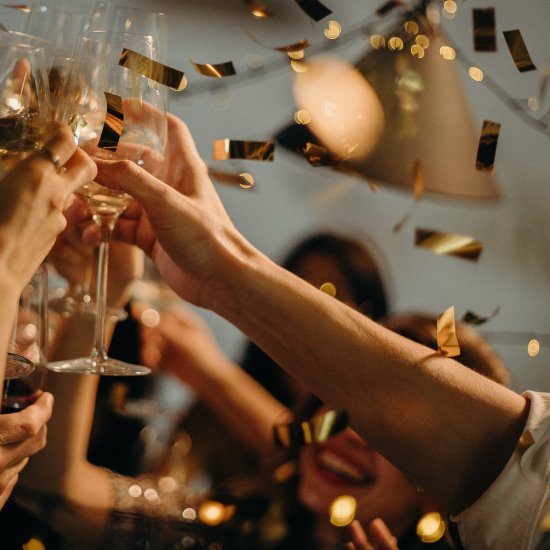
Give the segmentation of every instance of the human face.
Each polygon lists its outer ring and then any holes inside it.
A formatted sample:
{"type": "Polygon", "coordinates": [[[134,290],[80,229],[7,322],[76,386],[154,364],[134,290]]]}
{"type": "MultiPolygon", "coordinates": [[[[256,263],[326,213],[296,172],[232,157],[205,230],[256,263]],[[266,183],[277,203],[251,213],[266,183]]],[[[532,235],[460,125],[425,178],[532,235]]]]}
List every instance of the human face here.
{"type": "Polygon", "coordinates": [[[331,504],[339,495],[352,495],[357,501],[357,518],[365,524],[377,517],[381,517],[396,536],[401,536],[421,514],[425,496],[419,493],[401,472],[368,445],[365,441],[349,428],[332,437],[325,444],[305,446],[300,453],[300,476],[299,497],[302,503],[321,516],[328,518],[328,512],[331,504]]]}

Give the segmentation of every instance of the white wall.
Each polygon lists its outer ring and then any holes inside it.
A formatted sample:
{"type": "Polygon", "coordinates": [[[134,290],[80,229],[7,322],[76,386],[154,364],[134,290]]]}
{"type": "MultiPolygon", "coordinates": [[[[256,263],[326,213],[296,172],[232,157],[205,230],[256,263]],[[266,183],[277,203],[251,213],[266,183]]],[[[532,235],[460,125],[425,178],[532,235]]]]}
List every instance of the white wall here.
{"type": "MultiPolygon", "coordinates": [[[[367,235],[383,253],[382,261],[391,285],[393,309],[420,309],[437,313],[454,303],[459,317],[468,309],[487,316],[499,305],[499,315],[480,328],[482,332],[501,333],[496,346],[514,375],[518,389],[533,388],[550,391],[550,336],[541,337],[541,353],[533,359],[525,352],[530,335],[550,335],[549,293],[550,259],[548,252],[550,184],[550,136],[532,128],[486,86],[469,79],[463,66],[457,63],[477,126],[486,118],[502,123],[495,167],[503,198],[496,204],[477,204],[425,197],[420,201],[407,225],[396,235],[391,229],[411,207],[411,195],[382,187],[374,194],[366,184],[325,169],[313,168],[279,148],[274,163],[241,163],[255,176],[258,185],[251,190],[218,186],[222,199],[237,226],[258,248],[278,260],[300,236],[320,228],[333,228],[359,235],[367,235]],[[478,263],[433,254],[414,246],[414,229],[418,226],[471,235],[485,245],[478,263]]],[[[186,71],[191,82],[187,91],[172,95],[171,111],[185,119],[195,136],[200,153],[211,163],[213,140],[228,137],[236,139],[267,139],[291,120],[294,109],[290,69],[274,69],[283,55],[259,45],[243,32],[246,28],[265,44],[279,46],[307,38],[315,44],[322,42],[324,22],[315,24],[290,1],[268,3],[273,12],[281,11],[280,20],[259,22],[248,16],[243,2],[164,0],[154,4],[170,14],[170,64],[186,71]],[[245,72],[247,54],[264,55],[267,64],[257,78],[245,80],[234,77],[212,82],[196,74],[190,62],[213,63],[233,60],[238,72],[245,72]],[[208,88],[223,85],[228,101],[220,108],[220,97],[208,88]]],[[[475,0],[460,4],[456,19],[442,21],[448,37],[514,98],[536,97],[544,63],[550,63],[547,24],[550,19],[550,4],[545,0],[532,0],[528,3],[503,0],[497,3],[498,53],[492,54],[472,52],[471,8],[486,7],[486,3],[475,0]],[[520,28],[538,71],[520,74],[513,64],[500,31],[520,28]]],[[[324,4],[332,8],[345,30],[369,16],[383,2],[325,0],[324,4]]],[[[240,334],[214,315],[205,313],[225,349],[237,358],[243,341],[240,334]]],[[[368,47],[366,38],[360,38],[334,51],[353,60],[368,47]]],[[[17,14],[2,9],[0,19],[7,27],[17,14]]],[[[153,1],[131,2],[149,8],[153,1]]]]}

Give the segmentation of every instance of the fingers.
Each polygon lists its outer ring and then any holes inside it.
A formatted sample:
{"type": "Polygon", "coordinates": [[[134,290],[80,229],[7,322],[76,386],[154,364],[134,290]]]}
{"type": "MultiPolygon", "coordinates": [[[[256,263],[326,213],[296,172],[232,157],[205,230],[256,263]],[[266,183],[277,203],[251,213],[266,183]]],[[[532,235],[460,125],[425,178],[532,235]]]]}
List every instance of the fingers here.
{"type": "Polygon", "coordinates": [[[5,446],[12,445],[29,440],[39,435],[50,418],[53,410],[53,396],[46,392],[41,394],[35,402],[21,412],[4,415],[0,415],[0,445],[5,446]]]}
{"type": "Polygon", "coordinates": [[[378,518],[371,521],[367,528],[367,534],[358,520],[355,520],[347,527],[352,541],[345,546],[347,550],[398,550],[397,540],[392,534],[382,519],[378,518]]]}
{"type": "MultiPolygon", "coordinates": [[[[71,157],[76,150],[76,145],[74,141],[72,133],[68,125],[55,122],[51,124],[51,136],[44,146],[53,156],[59,158],[59,166],[63,166],[71,157]]],[[[36,161],[40,163],[44,170],[53,171],[57,172],[58,168],[47,156],[39,153],[34,155],[36,161]]]]}
{"type": "Polygon", "coordinates": [[[8,481],[3,491],[0,492],[0,511],[7,501],[11,494],[18,480],[18,475],[15,475],[8,481]]]}
{"type": "Polygon", "coordinates": [[[80,149],[76,149],[73,154],[64,165],[65,170],[63,174],[60,175],[67,190],[67,197],[83,185],[95,179],[97,168],[94,162],[89,156],[89,155],[80,149]]]}

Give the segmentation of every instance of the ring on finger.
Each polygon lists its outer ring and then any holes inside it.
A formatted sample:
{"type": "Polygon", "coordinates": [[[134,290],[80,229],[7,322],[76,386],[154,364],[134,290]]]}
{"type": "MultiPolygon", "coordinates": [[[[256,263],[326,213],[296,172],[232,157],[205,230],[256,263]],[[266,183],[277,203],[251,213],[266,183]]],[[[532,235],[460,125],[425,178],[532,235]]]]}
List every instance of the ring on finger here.
{"type": "Polygon", "coordinates": [[[54,164],[56,171],[59,173],[62,169],[60,157],[52,152],[51,150],[46,147],[42,147],[37,153],[41,155],[54,164]]]}

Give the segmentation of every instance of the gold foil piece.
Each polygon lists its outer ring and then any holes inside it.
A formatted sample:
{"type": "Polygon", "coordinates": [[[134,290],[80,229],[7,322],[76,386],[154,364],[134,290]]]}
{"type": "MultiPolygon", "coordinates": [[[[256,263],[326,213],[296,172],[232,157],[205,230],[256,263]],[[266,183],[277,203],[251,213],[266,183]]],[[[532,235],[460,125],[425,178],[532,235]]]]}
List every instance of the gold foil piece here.
{"type": "Polygon", "coordinates": [[[438,351],[443,355],[449,357],[454,357],[460,355],[460,348],[456,334],[455,321],[455,313],[454,306],[451,306],[439,316],[437,320],[437,341],[438,351]]]}
{"type": "Polygon", "coordinates": [[[344,527],[350,524],[355,519],[357,508],[357,501],[353,496],[347,495],[341,495],[333,500],[329,509],[329,517],[331,524],[337,527],[344,527]]]}
{"type": "Polygon", "coordinates": [[[472,10],[473,20],[474,51],[487,52],[492,52],[496,51],[495,8],[475,8],[472,10]]]}
{"type": "Polygon", "coordinates": [[[274,436],[276,444],[282,447],[295,449],[306,445],[325,442],[328,438],[344,430],[348,425],[348,417],[346,411],[329,410],[322,414],[314,416],[310,420],[297,423],[287,423],[274,425],[274,436]]]}
{"type": "Polygon", "coordinates": [[[317,0],[295,0],[296,2],[303,11],[315,21],[317,22],[326,17],[332,13],[332,11],[317,0]]]}
{"type": "Polygon", "coordinates": [[[478,326],[484,324],[496,316],[499,311],[500,307],[498,305],[490,316],[481,316],[474,312],[468,310],[463,316],[461,320],[464,323],[473,325],[478,326]]]}
{"type": "Polygon", "coordinates": [[[394,226],[393,231],[395,233],[399,232],[406,223],[408,222],[417,203],[424,191],[425,187],[425,181],[420,160],[416,160],[413,164],[412,169],[412,188],[414,200],[412,205],[409,210],[402,219],[394,226]]]}
{"type": "Polygon", "coordinates": [[[326,149],[326,147],[311,142],[307,142],[302,152],[311,166],[336,166],[341,163],[341,160],[326,149]]]}
{"type": "Polygon", "coordinates": [[[479,141],[476,160],[476,169],[483,171],[493,172],[494,164],[500,129],[500,124],[492,121],[484,120],[479,141]]]}
{"type": "Polygon", "coordinates": [[[132,50],[124,48],[119,59],[119,65],[138,73],[147,78],[154,81],[167,86],[176,91],[181,91],[186,87],[187,83],[183,72],[169,67],[147,57],[132,50]]]}
{"type": "Polygon", "coordinates": [[[123,128],[124,120],[123,105],[122,98],[119,96],[108,92],[104,92],[107,103],[107,110],[105,119],[98,145],[99,148],[111,151],[116,151],[123,128]]]}
{"type": "Polygon", "coordinates": [[[519,439],[516,445],[516,449],[521,456],[535,443],[533,436],[529,430],[526,430],[519,439]]]}
{"type": "Polygon", "coordinates": [[[249,7],[252,15],[257,18],[264,18],[271,17],[273,14],[267,10],[265,6],[258,2],[251,0],[245,0],[245,4],[249,7]]]}
{"type": "Polygon", "coordinates": [[[285,483],[298,474],[299,470],[299,466],[297,460],[294,460],[283,463],[274,470],[273,477],[277,483],[285,483]]]}
{"type": "Polygon", "coordinates": [[[334,284],[330,282],[326,282],[321,285],[319,289],[323,292],[333,297],[336,297],[336,288],[334,284]]]}
{"type": "Polygon", "coordinates": [[[285,53],[293,53],[302,51],[310,46],[310,42],[305,39],[298,42],[291,44],[279,47],[275,47],[272,49],[285,53]]]}
{"type": "Polygon", "coordinates": [[[275,143],[270,141],[247,141],[233,140],[226,138],[221,140],[217,140],[213,142],[214,151],[213,155],[215,160],[241,159],[265,161],[273,161],[274,155],[275,143]]]}
{"type": "Polygon", "coordinates": [[[434,230],[420,229],[416,229],[415,242],[415,246],[426,248],[438,255],[449,255],[472,261],[477,261],[483,249],[483,245],[475,241],[473,237],[456,234],[440,232],[434,230]]]}
{"type": "Polygon", "coordinates": [[[239,186],[244,189],[249,189],[255,186],[255,181],[252,175],[246,172],[236,173],[226,172],[214,170],[209,169],[209,173],[211,177],[222,183],[234,186],[239,186]]]}
{"type": "Polygon", "coordinates": [[[191,61],[197,72],[205,76],[219,78],[235,75],[236,72],[232,61],[216,64],[201,64],[191,61]]]}
{"type": "Polygon", "coordinates": [[[31,9],[31,7],[27,5],[21,4],[0,4],[0,7],[9,8],[24,12],[25,13],[30,13],[31,9]]]}
{"type": "Polygon", "coordinates": [[[515,30],[503,31],[504,37],[517,69],[521,72],[525,72],[537,69],[532,61],[522,36],[520,30],[516,29],[515,30]]]}
{"type": "Polygon", "coordinates": [[[418,521],[416,527],[416,534],[423,543],[430,544],[434,543],[441,539],[444,535],[446,530],[446,523],[445,521],[439,512],[430,512],[423,515],[418,521]]]}

